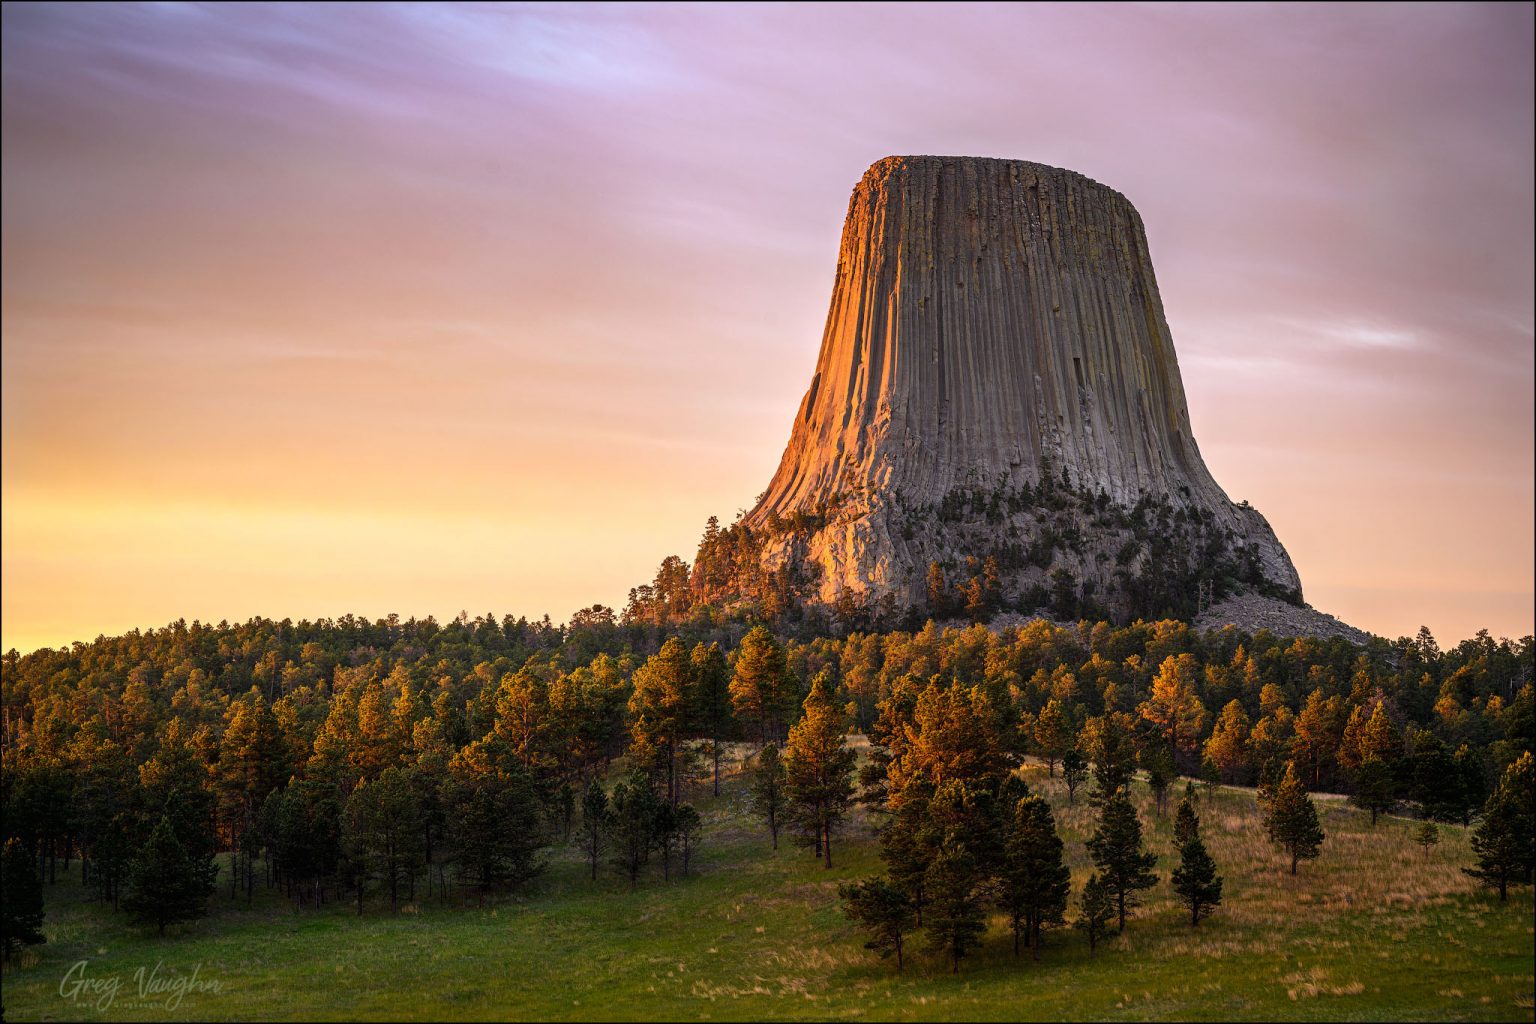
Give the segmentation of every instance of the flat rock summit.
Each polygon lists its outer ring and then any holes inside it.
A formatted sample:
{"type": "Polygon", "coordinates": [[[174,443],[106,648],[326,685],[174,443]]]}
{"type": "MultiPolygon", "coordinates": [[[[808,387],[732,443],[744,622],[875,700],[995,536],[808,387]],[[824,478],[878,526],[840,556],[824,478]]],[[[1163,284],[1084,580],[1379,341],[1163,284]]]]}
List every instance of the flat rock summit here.
{"type": "Polygon", "coordinates": [[[1077,172],[1020,160],[937,156],[892,156],[873,163],[853,190],[841,241],[831,302],[817,363],[778,470],[743,522],[766,541],[760,554],[766,567],[797,572],[811,600],[914,603],[980,587],[998,608],[1054,603],[1062,612],[1104,612],[1119,618],[1180,610],[1179,602],[1257,590],[1299,604],[1301,582],[1284,548],[1257,509],[1232,502],[1207,470],[1192,431],[1178,366],[1139,214],[1122,194],[1077,172]]]}

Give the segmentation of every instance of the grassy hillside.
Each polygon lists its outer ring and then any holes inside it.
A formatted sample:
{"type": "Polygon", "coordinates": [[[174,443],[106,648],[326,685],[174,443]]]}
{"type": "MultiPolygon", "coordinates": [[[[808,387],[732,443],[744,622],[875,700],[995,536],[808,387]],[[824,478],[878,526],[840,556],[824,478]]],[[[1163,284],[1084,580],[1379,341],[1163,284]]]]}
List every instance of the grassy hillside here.
{"type": "MultiPolygon", "coordinates": [[[[85,898],[74,875],[48,890],[47,941],[4,979],[7,1020],[324,1018],[809,1019],[1041,1019],[1064,1018],[1532,1020],[1533,975],[1532,897],[1522,889],[1504,906],[1457,870],[1471,861],[1465,831],[1447,826],[1427,861],[1411,840],[1412,822],[1388,818],[1371,829],[1368,815],[1330,798],[1318,799],[1327,839],[1321,857],[1292,878],[1282,857],[1264,838],[1251,790],[1222,789],[1200,807],[1207,843],[1226,879],[1226,904],[1196,931],[1189,928],[1170,892],[1172,814],[1157,820],[1145,789],[1136,792],[1163,880],[1125,931],[1090,958],[1085,940],[1074,931],[1049,932],[1042,960],[1014,959],[1001,919],[955,977],[935,955],[913,955],[904,974],[869,954],[836,905],[837,884],[879,870],[878,849],[862,817],[852,824],[830,871],[787,843],[775,854],[746,808],[745,788],[733,778],[720,799],[700,798],[708,832],[692,877],[663,882],[658,865],[634,893],[610,870],[594,885],[575,849],[556,851],[549,871],[529,897],[475,909],[423,901],[397,916],[375,905],[360,919],[348,903],[297,913],[278,894],[259,892],[252,908],[217,895],[214,915],[160,941],[85,898]],[[139,995],[134,971],[151,974],[161,979],[192,973],[219,990],[139,995]],[[73,988],[83,959],[86,984],[119,981],[119,990],[73,988]]],[[[1032,765],[1028,777],[1054,804],[1077,889],[1089,871],[1084,845],[1095,816],[1083,800],[1068,808],[1065,787],[1032,765]]]]}

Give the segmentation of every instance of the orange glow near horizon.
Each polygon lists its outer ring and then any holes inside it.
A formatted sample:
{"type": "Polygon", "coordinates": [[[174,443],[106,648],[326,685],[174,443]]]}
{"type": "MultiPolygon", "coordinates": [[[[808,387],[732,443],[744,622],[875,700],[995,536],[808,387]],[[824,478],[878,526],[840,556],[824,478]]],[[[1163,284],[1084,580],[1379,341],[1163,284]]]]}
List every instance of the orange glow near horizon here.
{"type": "Polygon", "coordinates": [[[1201,450],[1218,483],[1268,516],[1317,608],[1390,638],[1427,626],[1448,646],[1482,628],[1515,638],[1533,632],[1532,11],[1516,6],[1304,8],[892,7],[875,23],[855,8],[299,7],[5,5],[4,29],[3,464],[3,647],[25,651],[186,620],[507,613],[560,620],[595,602],[616,606],[671,553],[690,559],[709,514],[728,522],[769,482],[815,362],[849,190],[872,160],[894,153],[963,153],[1037,160],[1079,170],[1127,194],[1144,218],[1201,450]]]}

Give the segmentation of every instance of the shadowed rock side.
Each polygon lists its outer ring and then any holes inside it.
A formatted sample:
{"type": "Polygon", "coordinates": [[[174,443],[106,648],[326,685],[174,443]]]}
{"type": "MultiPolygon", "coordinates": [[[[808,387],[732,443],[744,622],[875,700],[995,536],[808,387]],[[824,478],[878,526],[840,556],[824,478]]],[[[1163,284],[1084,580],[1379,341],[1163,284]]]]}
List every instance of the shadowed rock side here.
{"type": "Polygon", "coordinates": [[[1075,172],[1023,161],[923,156],[886,158],[871,166],[853,192],[841,242],[836,279],[817,366],[778,471],[745,524],[777,538],[765,548],[766,565],[802,564],[822,601],[833,602],[846,588],[866,600],[890,594],[903,603],[920,598],[930,561],[956,569],[1001,550],[1008,600],[1064,569],[1107,608],[1130,611],[1118,590],[1147,567],[1154,545],[1126,558],[1128,532],[1106,525],[1104,500],[1121,510],[1164,498],[1171,517],[1200,525],[1190,543],[1226,543],[1233,563],[1249,566],[1248,574],[1300,599],[1300,581],[1284,549],[1258,511],[1233,504],[1209,474],[1192,435],[1184,393],[1140,218],[1122,195],[1075,172]],[[1043,480],[1079,496],[1090,508],[1041,514],[1037,489],[1043,480]],[[1042,529],[1077,535],[1043,559],[1037,553],[1042,529]],[[791,519],[812,526],[786,533],[781,525],[791,519]]]}

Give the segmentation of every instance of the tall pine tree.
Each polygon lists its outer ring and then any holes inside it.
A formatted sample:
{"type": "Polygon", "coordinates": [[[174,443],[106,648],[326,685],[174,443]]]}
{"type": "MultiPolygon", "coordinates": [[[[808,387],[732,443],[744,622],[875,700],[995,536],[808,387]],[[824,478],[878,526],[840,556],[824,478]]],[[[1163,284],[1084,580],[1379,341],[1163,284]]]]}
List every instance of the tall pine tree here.
{"type": "Polygon", "coordinates": [[[1102,877],[1103,883],[1115,900],[1119,931],[1123,932],[1128,911],[1140,903],[1139,892],[1155,885],[1157,880],[1152,872],[1157,860],[1156,855],[1142,850],[1142,829],[1136,811],[1122,791],[1117,790],[1103,801],[1099,826],[1087,844],[1088,850],[1102,877]]]}
{"type": "Polygon", "coordinates": [[[206,913],[217,870],[212,858],[187,849],[177,834],[177,830],[170,816],[162,816],[129,865],[128,892],[123,901],[125,908],[139,920],[156,926],[162,937],[168,924],[198,918],[206,913]]]}
{"type": "Polygon", "coordinates": [[[588,857],[592,881],[597,880],[598,866],[608,825],[609,805],[608,795],[598,780],[594,778],[587,789],[582,801],[582,821],[580,833],[580,840],[583,853],[588,857]]]}
{"type": "Polygon", "coordinates": [[[878,953],[883,958],[895,955],[899,973],[903,968],[904,936],[916,926],[915,910],[907,895],[882,876],[854,884],[844,884],[838,888],[845,914],[869,933],[870,937],[864,947],[878,953]]]}
{"type": "Polygon", "coordinates": [[[958,972],[960,960],[979,943],[986,929],[986,914],[980,892],[983,880],[976,861],[963,842],[953,839],[945,842],[931,861],[926,872],[924,887],[928,900],[928,911],[925,927],[929,937],[928,947],[931,951],[944,953],[950,960],[952,972],[958,972]]]}
{"type": "Polygon", "coordinates": [[[1509,884],[1530,884],[1536,859],[1536,837],[1536,824],[1533,820],[1532,802],[1536,789],[1536,767],[1531,751],[1526,751],[1507,768],[1496,790],[1484,805],[1483,818],[1472,834],[1471,844],[1477,859],[1477,867],[1461,869],[1484,886],[1497,889],[1501,902],[1506,902],[1509,884]]]}
{"type": "Polygon", "coordinates": [[[1177,898],[1190,912],[1192,926],[1198,926],[1201,919],[1210,915],[1221,902],[1223,881],[1201,839],[1199,819],[1187,797],[1181,804],[1175,829],[1179,844],[1180,864],[1172,872],[1172,884],[1177,898]]]}
{"type": "Polygon", "coordinates": [[[778,840],[787,801],[785,767],[776,744],[768,743],[758,756],[751,782],[751,796],[754,809],[765,821],[771,834],[773,850],[778,850],[778,840]]]}
{"type": "Polygon", "coordinates": [[[1325,836],[1318,819],[1314,805],[1296,772],[1294,762],[1287,765],[1284,775],[1271,800],[1264,822],[1267,833],[1291,858],[1291,874],[1296,874],[1299,859],[1316,859],[1325,836]]]}
{"type": "Polygon", "coordinates": [[[1019,801],[1005,833],[1001,876],[998,881],[998,902],[1008,916],[1012,928],[1014,955],[1018,956],[1021,936],[1026,940],[1034,959],[1039,959],[1041,932],[1043,926],[1062,923],[1070,889],[1070,872],[1064,861],[1062,841],[1057,834],[1050,806],[1040,796],[1029,796],[1019,801]]]}
{"type": "Polygon", "coordinates": [[[1107,934],[1107,927],[1115,912],[1114,898],[1098,873],[1092,873],[1087,881],[1080,897],[1079,915],[1073,924],[1087,934],[1091,954],[1096,950],[1097,940],[1107,934]]]}
{"type": "Polygon", "coordinates": [[[44,914],[42,889],[32,854],[17,837],[6,840],[0,859],[0,951],[8,961],[24,946],[46,942],[41,930],[44,914]]]}
{"type": "Polygon", "coordinates": [[[858,754],[845,743],[850,716],[832,702],[829,673],[823,671],[816,678],[804,703],[804,716],[791,728],[785,753],[785,794],[798,832],[823,855],[825,868],[832,868],[832,836],[843,820],[854,796],[853,774],[858,754]]]}

